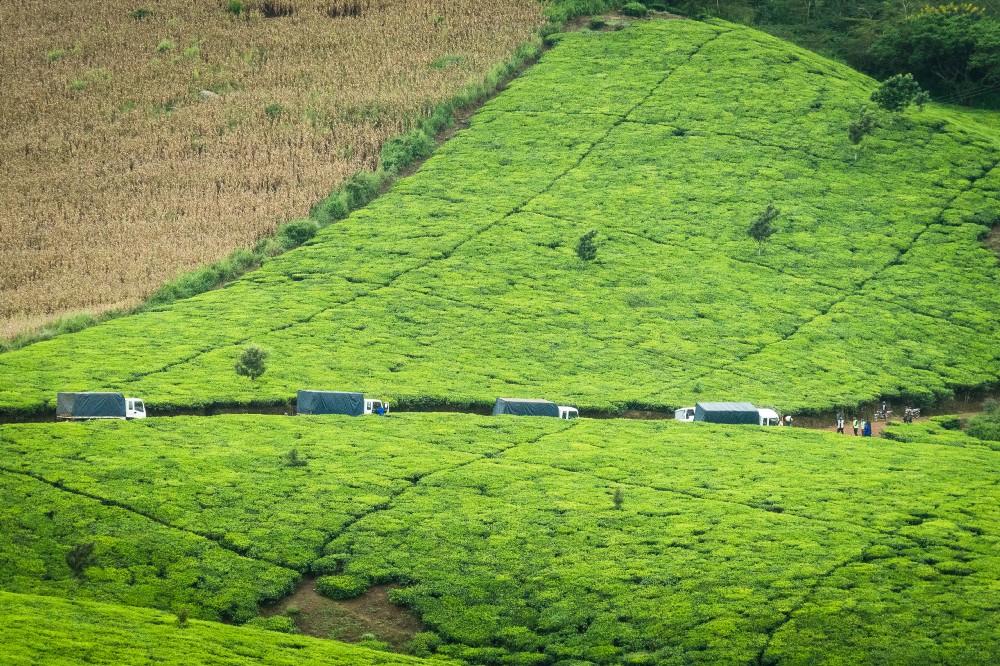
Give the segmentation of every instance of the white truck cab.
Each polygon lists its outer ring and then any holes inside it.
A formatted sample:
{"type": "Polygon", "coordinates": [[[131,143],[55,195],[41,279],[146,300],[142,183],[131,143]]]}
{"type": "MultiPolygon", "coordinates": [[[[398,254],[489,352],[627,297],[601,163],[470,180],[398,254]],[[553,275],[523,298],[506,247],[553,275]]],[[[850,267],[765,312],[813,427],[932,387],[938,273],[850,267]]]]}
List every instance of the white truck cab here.
{"type": "Polygon", "coordinates": [[[146,414],[143,401],[137,398],[131,398],[125,397],[126,407],[125,419],[127,420],[141,418],[146,418],[146,414]]]}
{"type": "Polygon", "coordinates": [[[776,411],[768,408],[758,408],[759,420],[759,425],[764,426],[777,426],[780,424],[779,417],[776,411]]]}
{"type": "Polygon", "coordinates": [[[383,414],[388,414],[389,410],[389,403],[386,401],[374,399],[365,399],[364,404],[364,415],[377,414],[380,407],[383,409],[383,414]]]}
{"type": "Polygon", "coordinates": [[[579,418],[579,413],[577,408],[568,406],[558,406],[559,412],[559,418],[567,420],[579,418]]]}
{"type": "Polygon", "coordinates": [[[675,420],[686,422],[693,422],[695,415],[695,407],[686,407],[675,410],[675,420]]]}

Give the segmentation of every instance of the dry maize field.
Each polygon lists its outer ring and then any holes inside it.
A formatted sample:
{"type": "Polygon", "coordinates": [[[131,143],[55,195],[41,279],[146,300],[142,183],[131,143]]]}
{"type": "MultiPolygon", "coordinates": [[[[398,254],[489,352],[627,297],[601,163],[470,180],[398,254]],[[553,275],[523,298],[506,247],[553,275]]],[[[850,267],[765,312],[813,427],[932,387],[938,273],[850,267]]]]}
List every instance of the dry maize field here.
{"type": "Polygon", "coordinates": [[[10,337],[77,311],[99,312],[132,306],[178,273],[215,260],[272,232],[278,223],[306,215],[310,207],[356,171],[376,168],[382,142],[403,132],[433,107],[511,56],[543,19],[538,0],[196,0],[65,2],[50,0],[4,0],[0,5],[0,233],[0,336],[10,337]]]}

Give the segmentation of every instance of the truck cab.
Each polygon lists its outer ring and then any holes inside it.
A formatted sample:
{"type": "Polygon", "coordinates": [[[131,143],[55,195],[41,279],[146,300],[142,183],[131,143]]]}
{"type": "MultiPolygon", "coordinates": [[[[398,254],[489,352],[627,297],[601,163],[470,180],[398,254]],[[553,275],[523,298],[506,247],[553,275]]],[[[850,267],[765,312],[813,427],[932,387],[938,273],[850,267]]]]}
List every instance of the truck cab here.
{"type": "Polygon", "coordinates": [[[675,410],[675,420],[686,422],[693,422],[695,417],[695,407],[686,407],[675,410]]]}
{"type": "Polygon", "coordinates": [[[146,413],[143,401],[137,398],[125,398],[126,404],[125,419],[128,420],[140,418],[146,418],[146,413]]]}
{"type": "Polygon", "coordinates": [[[777,426],[780,424],[779,417],[776,411],[768,408],[758,408],[759,418],[759,425],[764,426],[777,426]]]}
{"type": "Polygon", "coordinates": [[[559,418],[566,420],[579,418],[579,413],[577,408],[568,406],[558,406],[559,412],[559,418]]]}
{"type": "Polygon", "coordinates": [[[372,399],[365,399],[364,404],[364,414],[369,415],[378,413],[379,408],[384,409],[383,414],[388,414],[389,410],[389,405],[387,401],[372,399]]]}

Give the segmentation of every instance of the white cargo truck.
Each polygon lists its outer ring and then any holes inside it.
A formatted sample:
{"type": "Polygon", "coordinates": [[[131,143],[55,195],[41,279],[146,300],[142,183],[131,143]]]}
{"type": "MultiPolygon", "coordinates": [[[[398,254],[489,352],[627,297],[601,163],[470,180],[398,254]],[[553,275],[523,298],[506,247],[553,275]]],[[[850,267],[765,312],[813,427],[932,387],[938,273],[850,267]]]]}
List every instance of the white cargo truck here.
{"type": "Polygon", "coordinates": [[[117,419],[129,420],[147,417],[143,401],[137,398],[126,397],[116,392],[58,392],[57,397],[57,419],[66,420],[117,419]]]}
{"type": "Polygon", "coordinates": [[[756,408],[750,403],[698,403],[693,407],[686,407],[675,410],[675,420],[686,422],[704,422],[738,424],[756,424],[762,426],[779,426],[779,416],[775,410],[767,408],[756,408]]]}
{"type": "Polygon", "coordinates": [[[503,414],[519,416],[542,416],[555,417],[566,420],[575,419],[580,416],[577,408],[570,406],[560,406],[548,400],[512,398],[497,398],[493,412],[494,416],[503,414]]]}

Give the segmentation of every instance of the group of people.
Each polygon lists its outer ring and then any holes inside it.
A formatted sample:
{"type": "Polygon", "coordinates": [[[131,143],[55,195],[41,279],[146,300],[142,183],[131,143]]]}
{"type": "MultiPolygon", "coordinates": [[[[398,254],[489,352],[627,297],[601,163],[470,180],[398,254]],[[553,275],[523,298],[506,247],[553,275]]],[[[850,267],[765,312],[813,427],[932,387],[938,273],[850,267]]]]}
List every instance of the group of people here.
{"type": "MultiPolygon", "coordinates": [[[[859,430],[862,437],[872,437],[872,427],[871,422],[864,420],[859,420],[856,416],[852,423],[854,436],[859,436],[859,430]]],[[[836,421],[837,429],[837,433],[845,434],[845,428],[846,422],[842,413],[838,413],[836,421]]]]}

